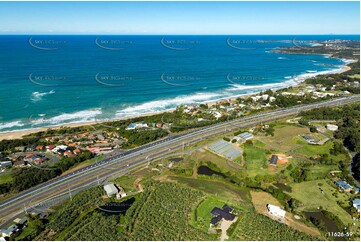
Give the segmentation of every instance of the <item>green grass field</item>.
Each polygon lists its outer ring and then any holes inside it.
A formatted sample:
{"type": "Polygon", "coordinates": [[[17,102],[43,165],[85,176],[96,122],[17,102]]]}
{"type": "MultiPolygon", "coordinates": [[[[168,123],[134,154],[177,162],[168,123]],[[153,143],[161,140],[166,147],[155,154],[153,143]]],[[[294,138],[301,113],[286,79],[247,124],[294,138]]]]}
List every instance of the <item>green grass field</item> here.
{"type": "Polygon", "coordinates": [[[325,154],[328,154],[330,149],[333,148],[333,144],[330,140],[323,145],[317,145],[305,144],[305,145],[294,150],[293,151],[294,153],[298,153],[303,155],[310,156],[325,154]]]}
{"type": "Polygon", "coordinates": [[[71,169],[83,167],[87,165],[93,164],[94,163],[105,158],[105,155],[101,154],[103,155],[100,155],[88,160],[86,160],[76,165],[75,167],[71,168],[71,169]]]}
{"type": "Polygon", "coordinates": [[[197,179],[185,177],[175,176],[170,176],[169,178],[179,183],[202,191],[213,196],[214,197],[220,200],[224,200],[226,198],[230,203],[235,204],[239,204],[246,201],[250,201],[250,196],[248,190],[225,182],[208,179],[197,179]]]}
{"type": "Polygon", "coordinates": [[[133,175],[127,175],[119,177],[112,181],[120,186],[125,189],[126,192],[132,192],[136,191],[136,190],[133,185],[137,177],[133,175]]]}
{"type": "Polygon", "coordinates": [[[0,172],[0,184],[5,184],[3,183],[11,182],[13,178],[12,178],[11,174],[1,174],[0,172]]]}
{"type": "Polygon", "coordinates": [[[306,181],[309,181],[318,179],[322,179],[326,177],[329,173],[331,171],[338,171],[339,169],[337,165],[313,165],[315,166],[311,166],[309,169],[305,168],[306,174],[306,181]]]}
{"type": "Polygon", "coordinates": [[[310,133],[308,128],[306,128],[289,124],[278,124],[273,128],[275,129],[274,136],[267,136],[257,137],[260,141],[266,144],[265,148],[272,149],[277,150],[275,151],[285,152],[294,148],[301,144],[305,144],[307,142],[303,141],[300,141],[299,136],[299,135],[303,134],[307,134],[310,133]]]}
{"type": "Polygon", "coordinates": [[[202,231],[207,232],[210,226],[210,221],[213,217],[210,212],[211,212],[214,207],[217,207],[222,208],[225,203],[227,202],[221,201],[213,197],[207,197],[204,201],[199,204],[194,212],[194,215],[191,222],[192,224],[193,225],[199,229],[204,230],[202,231]]]}
{"type": "Polygon", "coordinates": [[[190,155],[184,156],[184,160],[178,164],[175,164],[181,168],[192,169],[192,166],[199,164],[203,162],[207,162],[209,161],[215,164],[223,173],[230,172],[234,175],[240,178],[242,178],[241,174],[242,168],[240,164],[239,164],[241,159],[238,159],[238,158],[234,161],[228,161],[224,158],[204,149],[205,150],[200,150],[192,152],[190,155]]]}
{"type": "Polygon", "coordinates": [[[288,194],[300,201],[305,205],[300,209],[303,210],[307,209],[309,211],[313,209],[316,210],[320,206],[324,209],[332,213],[338,217],[342,221],[346,224],[354,222],[350,214],[346,212],[343,208],[338,205],[337,201],[344,202],[350,200],[350,195],[346,193],[340,193],[333,187],[326,182],[329,180],[316,180],[314,181],[310,181],[299,183],[289,184],[292,188],[292,192],[288,194]],[[338,197],[332,195],[336,190],[338,197]],[[321,191],[322,188],[323,194],[321,191]]]}
{"type": "Polygon", "coordinates": [[[356,74],[352,75],[349,75],[350,78],[355,78],[360,79],[360,74],[356,74]]]}
{"type": "Polygon", "coordinates": [[[249,144],[245,144],[244,147],[244,156],[246,165],[247,173],[248,175],[253,176],[267,172],[269,170],[264,166],[267,166],[267,160],[266,151],[249,144]]]}

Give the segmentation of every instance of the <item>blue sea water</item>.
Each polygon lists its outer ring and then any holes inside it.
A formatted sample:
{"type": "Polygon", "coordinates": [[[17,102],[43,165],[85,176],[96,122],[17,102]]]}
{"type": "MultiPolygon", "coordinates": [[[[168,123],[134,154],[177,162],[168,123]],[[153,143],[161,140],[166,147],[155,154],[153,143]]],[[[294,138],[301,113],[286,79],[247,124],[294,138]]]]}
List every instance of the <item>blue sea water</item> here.
{"type": "Polygon", "coordinates": [[[300,48],[312,44],[312,40],[346,39],[358,40],[360,35],[284,36],[86,36],[36,35],[32,36],[20,35],[1,35],[0,40],[0,132],[26,129],[71,123],[120,118],[170,109],[184,103],[199,103],[242,95],[272,88],[279,88],[295,84],[307,77],[321,73],[332,73],[341,68],[345,61],[321,55],[293,55],[270,52],[271,50],[284,46],[296,46],[300,48]]]}

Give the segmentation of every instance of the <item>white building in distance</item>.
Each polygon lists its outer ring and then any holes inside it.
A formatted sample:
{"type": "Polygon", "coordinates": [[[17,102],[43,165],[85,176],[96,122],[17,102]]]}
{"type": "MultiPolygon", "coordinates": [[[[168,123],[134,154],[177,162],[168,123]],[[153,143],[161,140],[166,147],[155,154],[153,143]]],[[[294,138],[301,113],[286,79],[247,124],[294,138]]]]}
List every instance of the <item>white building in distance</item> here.
{"type": "Polygon", "coordinates": [[[336,125],[331,124],[327,124],[326,127],[327,129],[331,131],[335,131],[338,130],[338,126],[336,125]]]}
{"type": "Polygon", "coordinates": [[[285,217],[286,211],[277,206],[269,204],[267,204],[267,207],[269,214],[279,217],[283,218],[285,217]]]}

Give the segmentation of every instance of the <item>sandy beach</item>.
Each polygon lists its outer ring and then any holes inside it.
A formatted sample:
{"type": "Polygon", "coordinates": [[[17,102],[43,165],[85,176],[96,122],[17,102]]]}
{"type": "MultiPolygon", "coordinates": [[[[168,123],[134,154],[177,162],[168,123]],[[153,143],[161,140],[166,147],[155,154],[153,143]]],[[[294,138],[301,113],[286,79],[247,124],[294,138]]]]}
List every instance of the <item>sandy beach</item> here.
{"type": "Polygon", "coordinates": [[[51,129],[58,129],[66,127],[71,127],[69,128],[76,127],[85,126],[89,126],[97,124],[105,124],[108,122],[112,122],[131,119],[136,118],[144,117],[174,111],[174,109],[170,110],[163,111],[144,114],[135,116],[131,116],[123,118],[119,118],[110,120],[95,121],[85,122],[74,123],[70,124],[66,124],[51,126],[44,127],[26,130],[16,131],[12,131],[8,132],[0,133],[0,142],[1,140],[10,139],[19,139],[26,135],[39,132],[44,131],[51,129]]]}
{"type": "MultiPolygon", "coordinates": [[[[112,122],[116,121],[132,119],[133,118],[137,118],[141,117],[150,116],[157,114],[169,112],[172,112],[176,109],[168,109],[170,110],[163,111],[144,114],[140,115],[121,118],[114,119],[110,120],[97,121],[83,122],[68,124],[64,124],[60,125],[37,128],[27,130],[15,131],[0,133],[0,142],[1,140],[10,139],[19,139],[26,135],[39,132],[48,130],[49,129],[58,129],[66,127],[77,127],[89,125],[100,124],[104,124],[108,122],[112,122]]],[[[257,94],[255,93],[251,93],[253,94],[244,94],[229,98],[223,98],[219,100],[215,100],[204,103],[210,106],[216,104],[221,100],[229,100],[233,101],[238,98],[241,97],[249,97],[257,94]]],[[[340,71],[334,72],[337,74],[345,72],[351,69],[348,65],[344,65],[340,71]]],[[[302,85],[306,79],[295,85],[292,86],[296,87],[302,85]]],[[[277,89],[272,89],[275,90],[277,89]]]]}

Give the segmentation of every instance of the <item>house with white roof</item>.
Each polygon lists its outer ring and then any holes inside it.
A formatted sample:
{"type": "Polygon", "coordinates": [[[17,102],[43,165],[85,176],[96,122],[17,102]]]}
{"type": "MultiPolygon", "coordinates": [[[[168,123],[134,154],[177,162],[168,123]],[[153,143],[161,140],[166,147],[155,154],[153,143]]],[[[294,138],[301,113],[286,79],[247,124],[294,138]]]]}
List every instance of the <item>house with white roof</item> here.
{"type": "Polygon", "coordinates": [[[148,126],[148,124],[146,123],[131,123],[133,124],[129,124],[127,128],[124,129],[127,130],[132,130],[142,128],[147,128],[148,126]]]}
{"type": "Polygon", "coordinates": [[[352,201],[354,209],[355,207],[359,213],[360,211],[360,199],[358,198],[356,199],[355,199],[352,201]]]}
{"type": "Polygon", "coordinates": [[[271,204],[267,204],[267,207],[269,214],[279,217],[284,218],[286,214],[286,211],[282,209],[278,206],[272,205],[271,204]]]}
{"type": "Polygon", "coordinates": [[[338,130],[338,126],[336,125],[331,124],[327,124],[326,127],[327,129],[331,131],[335,131],[338,130]]]}

